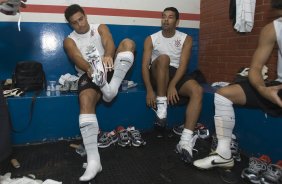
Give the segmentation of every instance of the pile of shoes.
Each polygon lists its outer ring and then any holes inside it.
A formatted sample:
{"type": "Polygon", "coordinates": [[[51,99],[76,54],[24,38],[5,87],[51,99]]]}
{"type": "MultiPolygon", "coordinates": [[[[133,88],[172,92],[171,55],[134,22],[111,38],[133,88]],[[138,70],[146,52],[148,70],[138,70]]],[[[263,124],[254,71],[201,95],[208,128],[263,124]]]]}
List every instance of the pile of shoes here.
{"type": "Polygon", "coordinates": [[[122,126],[118,126],[116,129],[109,132],[102,132],[101,130],[98,136],[98,147],[101,148],[105,148],[110,146],[111,145],[116,143],[117,142],[119,146],[124,147],[129,147],[131,146],[138,147],[146,145],[146,143],[142,137],[140,131],[136,129],[132,126],[127,127],[126,129],[122,126]]]}
{"type": "Polygon", "coordinates": [[[251,183],[264,184],[281,184],[282,182],[282,160],[277,161],[277,163],[272,165],[270,157],[266,155],[263,155],[258,158],[252,156],[249,160],[249,166],[242,171],[241,176],[243,179],[251,183]]]}
{"type": "MultiPolygon", "coordinates": [[[[205,139],[209,138],[210,136],[209,129],[202,123],[197,123],[194,129],[194,135],[198,135],[198,138],[205,139]]],[[[173,127],[173,132],[177,135],[181,136],[182,134],[182,132],[184,128],[184,124],[183,124],[173,127]]]]}

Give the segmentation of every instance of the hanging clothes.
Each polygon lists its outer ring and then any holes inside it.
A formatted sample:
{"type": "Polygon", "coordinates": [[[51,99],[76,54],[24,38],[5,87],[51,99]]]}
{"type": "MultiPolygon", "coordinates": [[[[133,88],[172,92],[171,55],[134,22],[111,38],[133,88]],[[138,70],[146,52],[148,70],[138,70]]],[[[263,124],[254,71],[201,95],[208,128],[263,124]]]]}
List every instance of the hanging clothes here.
{"type": "Polygon", "coordinates": [[[239,32],[251,32],[252,29],[254,24],[254,18],[255,10],[256,0],[236,0],[236,22],[233,28],[239,32]]]}

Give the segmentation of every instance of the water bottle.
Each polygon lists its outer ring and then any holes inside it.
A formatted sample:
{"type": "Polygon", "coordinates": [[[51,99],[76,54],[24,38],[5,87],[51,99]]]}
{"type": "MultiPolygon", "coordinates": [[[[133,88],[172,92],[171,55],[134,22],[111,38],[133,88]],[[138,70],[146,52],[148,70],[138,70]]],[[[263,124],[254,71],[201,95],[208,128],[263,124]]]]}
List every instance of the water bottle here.
{"type": "Polygon", "coordinates": [[[47,96],[51,96],[51,86],[49,84],[47,87],[46,94],[47,96]]]}

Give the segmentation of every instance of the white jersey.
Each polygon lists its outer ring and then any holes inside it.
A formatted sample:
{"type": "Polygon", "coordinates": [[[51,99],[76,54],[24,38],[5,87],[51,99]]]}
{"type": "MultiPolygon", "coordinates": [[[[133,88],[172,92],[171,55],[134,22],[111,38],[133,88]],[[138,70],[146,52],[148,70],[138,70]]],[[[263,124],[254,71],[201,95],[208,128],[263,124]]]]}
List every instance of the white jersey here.
{"type": "MultiPolygon", "coordinates": [[[[93,57],[90,57],[94,54],[95,48],[98,50],[100,56],[102,57],[104,54],[104,49],[100,35],[98,31],[98,28],[100,24],[90,24],[90,29],[87,33],[83,34],[79,34],[74,31],[68,36],[69,38],[73,39],[81,53],[84,59],[87,61],[91,58],[93,57]]],[[[80,70],[76,65],[75,67],[78,73],[78,76],[80,76],[85,72],[81,70],[80,70]]]]}
{"type": "Polygon", "coordinates": [[[277,71],[277,79],[275,80],[282,82],[282,18],[281,18],[274,20],[274,26],[276,34],[277,41],[278,45],[278,54],[277,71]]]}
{"type": "Polygon", "coordinates": [[[153,62],[156,58],[162,54],[165,54],[169,56],[170,58],[170,66],[177,68],[179,67],[180,59],[182,51],[183,44],[186,38],[187,34],[184,33],[177,30],[176,30],[175,34],[173,37],[169,38],[167,38],[162,35],[162,31],[157,32],[151,35],[152,42],[153,48],[151,59],[151,62],[153,62]]]}

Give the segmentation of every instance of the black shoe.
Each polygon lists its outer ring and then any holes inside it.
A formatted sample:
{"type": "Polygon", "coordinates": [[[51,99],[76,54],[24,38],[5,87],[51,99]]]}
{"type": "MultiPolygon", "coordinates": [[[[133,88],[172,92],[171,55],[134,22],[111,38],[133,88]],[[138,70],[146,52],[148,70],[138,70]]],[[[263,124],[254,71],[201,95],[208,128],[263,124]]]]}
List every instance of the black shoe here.
{"type": "Polygon", "coordinates": [[[160,138],[164,137],[166,133],[167,123],[167,119],[165,118],[161,119],[158,117],[156,117],[156,120],[154,124],[154,128],[157,134],[157,137],[160,138]]]}

